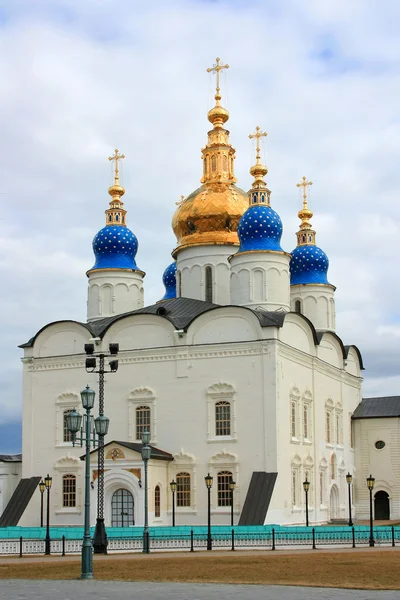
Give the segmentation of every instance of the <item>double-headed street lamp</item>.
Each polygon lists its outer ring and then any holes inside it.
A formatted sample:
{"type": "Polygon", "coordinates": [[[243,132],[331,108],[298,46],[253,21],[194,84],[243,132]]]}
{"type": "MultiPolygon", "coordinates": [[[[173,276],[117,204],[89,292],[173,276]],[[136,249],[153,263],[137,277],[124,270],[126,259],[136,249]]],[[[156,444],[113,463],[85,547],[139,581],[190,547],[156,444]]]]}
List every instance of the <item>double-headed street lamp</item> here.
{"type": "Polygon", "coordinates": [[[44,524],[43,517],[43,498],[46,487],[43,479],[43,477],[39,483],[39,488],[41,496],[40,515],[40,527],[43,528],[43,522],[44,524]]]}
{"type": "Polygon", "coordinates": [[[234,491],[236,487],[236,483],[235,481],[231,479],[229,483],[229,486],[231,494],[230,500],[231,508],[231,525],[233,528],[234,522],[234,491]]]}
{"type": "Polygon", "coordinates": [[[375,479],[371,474],[370,475],[367,479],[367,486],[369,490],[370,498],[370,528],[369,545],[370,547],[374,547],[375,543],[373,533],[373,515],[372,496],[372,492],[374,487],[375,479]]]}
{"type": "Polygon", "coordinates": [[[346,481],[348,485],[348,494],[349,514],[349,519],[348,524],[349,526],[353,526],[352,516],[351,505],[351,489],[352,479],[352,475],[349,471],[346,476],[346,481]]]}
{"type": "MultiPolygon", "coordinates": [[[[105,370],[105,358],[114,357],[119,353],[119,343],[109,343],[109,355],[102,352],[95,353],[95,349],[94,344],[90,343],[84,346],[85,352],[88,356],[85,362],[85,368],[88,373],[95,373],[99,374],[99,417],[104,417],[104,377],[105,373],[115,373],[118,369],[118,360],[113,359],[109,363],[109,370],[105,370]]],[[[93,541],[94,553],[107,553],[107,537],[104,522],[104,436],[99,436],[98,449],[98,468],[97,509],[97,515],[96,526],[93,541]]]]}
{"type": "Polygon", "coordinates": [[[211,524],[211,490],[213,481],[213,477],[208,473],[205,477],[205,484],[207,488],[208,498],[208,520],[207,541],[207,550],[212,550],[211,524]]]}
{"type": "MultiPolygon", "coordinates": [[[[82,560],[81,579],[93,579],[92,554],[92,544],[90,534],[90,450],[91,444],[96,445],[95,434],[91,432],[90,422],[91,418],[90,413],[94,405],[95,397],[95,392],[87,386],[81,393],[82,406],[86,412],[85,416],[84,431],[81,427],[82,417],[74,408],[67,416],[67,423],[68,429],[71,433],[73,445],[78,441],[83,445],[85,441],[85,492],[84,515],[84,532],[82,548],[82,560]],[[80,430],[80,437],[76,436],[80,430]]],[[[98,417],[94,420],[95,426],[95,433],[99,436],[99,440],[104,438],[108,431],[109,423],[109,419],[103,415],[98,417]]]]}
{"type": "Polygon", "coordinates": [[[175,527],[175,494],[177,486],[177,484],[175,480],[172,480],[170,483],[170,487],[172,494],[172,526],[175,527]]]}
{"type": "Polygon", "coordinates": [[[50,491],[52,484],[52,478],[48,473],[44,479],[45,487],[47,491],[47,505],[46,526],[45,549],[45,554],[49,556],[51,552],[50,547],[50,495],[50,491]]]}
{"type": "Polygon", "coordinates": [[[309,524],[309,520],[308,501],[308,495],[310,486],[310,482],[308,480],[307,475],[306,478],[304,482],[303,483],[303,488],[305,493],[306,507],[306,525],[308,528],[309,524]]]}
{"type": "Polygon", "coordinates": [[[149,444],[150,440],[150,432],[146,431],[143,431],[142,436],[142,446],[141,451],[142,459],[144,463],[144,518],[143,541],[143,553],[149,553],[150,551],[149,541],[148,518],[148,461],[151,456],[151,448],[149,444]]]}

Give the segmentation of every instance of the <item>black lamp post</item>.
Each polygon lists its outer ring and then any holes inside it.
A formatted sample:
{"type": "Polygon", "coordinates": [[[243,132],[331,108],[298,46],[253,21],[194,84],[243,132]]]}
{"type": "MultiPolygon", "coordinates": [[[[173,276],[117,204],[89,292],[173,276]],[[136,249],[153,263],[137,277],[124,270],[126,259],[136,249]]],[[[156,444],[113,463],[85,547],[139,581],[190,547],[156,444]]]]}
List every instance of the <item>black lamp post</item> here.
{"type": "Polygon", "coordinates": [[[150,438],[150,432],[144,431],[142,434],[142,446],[141,451],[142,459],[144,463],[144,519],[143,542],[143,553],[150,553],[149,539],[148,522],[148,461],[151,456],[151,447],[149,446],[150,438]]]}
{"type": "Polygon", "coordinates": [[[40,527],[43,528],[43,522],[44,524],[43,517],[43,496],[46,488],[45,483],[43,479],[41,479],[41,481],[39,483],[39,488],[41,496],[40,515],[40,527]]]}
{"type": "Polygon", "coordinates": [[[177,485],[174,479],[170,483],[170,487],[172,494],[172,526],[175,527],[175,494],[177,485]]]}
{"type": "Polygon", "coordinates": [[[310,482],[308,480],[307,475],[306,478],[304,482],[303,483],[303,488],[305,493],[306,507],[306,525],[308,528],[309,524],[309,520],[308,501],[308,494],[310,486],[310,482]]]}
{"type": "Polygon", "coordinates": [[[370,498],[370,528],[369,545],[370,547],[374,547],[375,543],[373,533],[373,515],[372,496],[372,492],[374,487],[375,479],[371,474],[367,479],[367,485],[369,490],[370,498]]]}
{"type": "MultiPolygon", "coordinates": [[[[109,363],[110,370],[105,370],[105,359],[116,356],[119,351],[119,343],[109,343],[109,354],[101,353],[95,353],[94,348],[94,344],[89,343],[84,346],[85,352],[88,356],[85,362],[85,368],[88,373],[95,373],[99,374],[99,417],[104,417],[104,377],[105,373],[115,373],[118,369],[118,360],[111,360],[109,363]],[[96,359],[98,357],[98,366],[96,359]]],[[[100,435],[98,443],[98,480],[97,495],[97,515],[96,526],[93,540],[94,554],[102,553],[107,554],[107,536],[104,524],[104,435],[100,435]]]]}
{"type": "Polygon", "coordinates": [[[231,495],[230,499],[231,507],[231,525],[233,528],[234,522],[234,491],[236,486],[236,482],[233,480],[231,480],[229,484],[231,495]]]}
{"type": "Polygon", "coordinates": [[[353,526],[352,516],[351,507],[351,488],[352,480],[352,476],[349,471],[346,476],[346,481],[348,485],[348,493],[349,513],[349,520],[348,524],[349,526],[353,526]]]}
{"type": "MultiPolygon", "coordinates": [[[[95,397],[95,392],[87,386],[81,393],[82,405],[85,411],[85,423],[84,432],[81,428],[82,416],[75,409],[68,414],[67,419],[67,424],[68,428],[71,433],[73,445],[76,441],[80,441],[81,447],[85,441],[85,492],[84,515],[84,532],[82,548],[81,564],[82,566],[80,579],[93,579],[93,573],[92,544],[90,534],[90,452],[91,442],[94,447],[96,442],[95,435],[90,430],[91,411],[94,405],[95,397]],[[76,436],[79,429],[81,433],[79,437],[76,436]]],[[[99,437],[106,435],[109,425],[109,419],[104,416],[95,418],[95,431],[99,437]]]]}
{"type": "Polygon", "coordinates": [[[211,524],[211,490],[213,481],[213,477],[208,473],[206,477],[205,478],[205,483],[207,488],[208,498],[208,520],[207,541],[207,550],[212,550],[211,524]]]}
{"type": "Polygon", "coordinates": [[[51,543],[50,536],[50,491],[52,484],[52,476],[51,478],[48,473],[44,480],[46,491],[47,489],[47,505],[46,526],[45,549],[45,555],[50,555],[51,551],[50,550],[50,541],[51,543]]]}

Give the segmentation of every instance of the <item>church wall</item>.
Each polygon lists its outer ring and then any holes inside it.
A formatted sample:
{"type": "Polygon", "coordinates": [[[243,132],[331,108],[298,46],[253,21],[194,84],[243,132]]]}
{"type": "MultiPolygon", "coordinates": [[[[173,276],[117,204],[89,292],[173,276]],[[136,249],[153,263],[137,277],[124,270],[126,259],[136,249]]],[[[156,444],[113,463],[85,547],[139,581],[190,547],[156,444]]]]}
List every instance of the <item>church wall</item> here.
{"type": "Polygon", "coordinates": [[[118,270],[107,269],[89,272],[87,315],[88,321],[133,311],[143,307],[144,302],[143,273],[139,271],[118,270]]]}
{"type": "Polygon", "coordinates": [[[296,303],[300,301],[300,310],[313,324],[316,329],[321,330],[326,330],[335,331],[335,305],[334,296],[335,288],[331,285],[308,284],[304,285],[292,285],[290,289],[291,303],[291,310],[296,312],[296,303]]]}
{"type": "Polygon", "coordinates": [[[400,519],[400,474],[399,470],[400,458],[400,418],[369,418],[353,420],[356,464],[356,474],[355,485],[353,486],[357,515],[360,519],[369,519],[369,493],[366,480],[370,473],[375,479],[373,494],[373,498],[378,491],[385,491],[389,496],[390,519],[400,519]],[[383,448],[376,448],[375,444],[380,441],[385,443],[383,448]]]}
{"type": "Polygon", "coordinates": [[[33,352],[33,357],[40,357],[67,356],[73,354],[82,352],[85,344],[91,336],[90,332],[85,327],[73,322],[63,321],[48,326],[38,335],[34,345],[33,352]]]}

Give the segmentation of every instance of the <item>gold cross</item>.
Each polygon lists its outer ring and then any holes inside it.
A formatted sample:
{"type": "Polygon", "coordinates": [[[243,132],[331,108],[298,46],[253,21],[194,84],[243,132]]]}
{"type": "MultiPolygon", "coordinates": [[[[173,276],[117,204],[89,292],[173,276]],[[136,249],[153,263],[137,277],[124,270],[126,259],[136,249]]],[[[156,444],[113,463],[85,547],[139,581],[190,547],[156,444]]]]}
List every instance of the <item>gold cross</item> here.
{"type": "Polygon", "coordinates": [[[220,81],[219,74],[221,70],[230,68],[228,64],[224,65],[220,65],[220,59],[218,56],[216,59],[216,65],[211,68],[207,68],[207,72],[209,73],[214,72],[216,73],[216,88],[217,94],[219,93],[220,89],[220,81]]]}
{"type": "Polygon", "coordinates": [[[185,196],[183,195],[181,195],[181,199],[180,201],[175,203],[177,206],[180,206],[183,202],[185,198],[185,196]]]}
{"type": "Polygon", "coordinates": [[[113,156],[109,157],[108,158],[109,161],[115,161],[115,184],[119,184],[119,177],[118,160],[126,158],[124,157],[126,156],[122,154],[118,155],[118,149],[115,149],[115,153],[113,156]]]}
{"type": "Polygon", "coordinates": [[[298,187],[302,187],[303,189],[303,204],[306,208],[307,204],[307,186],[311,186],[313,184],[312,181],[307,181],[306,177],[304,175],[302,178],[302,182],[295,185],[298,187]]]}
{"type": "Polygon", "coordinates": [[[249,138],[252,139],[256,138],[256,156],[257,164],[260,159],[261,159],[260,152],[260,138],[262,137],[266,137],[268,134],[266,132],[262,132],[259,126],[257,126],[255,132],[255,133],[249,135],[249,138]]]}

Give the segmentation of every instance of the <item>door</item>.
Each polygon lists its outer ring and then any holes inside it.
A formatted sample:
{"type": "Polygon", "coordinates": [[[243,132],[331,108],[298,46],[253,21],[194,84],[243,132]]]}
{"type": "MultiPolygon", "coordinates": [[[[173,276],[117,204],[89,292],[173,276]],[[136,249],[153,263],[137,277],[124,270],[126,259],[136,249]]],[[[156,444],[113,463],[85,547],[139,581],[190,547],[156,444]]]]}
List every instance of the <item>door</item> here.
{"type": "Polygon", "coordinates": [[[383,491],[379,491],[374,495],[375,520],[390,520],[390,515],[389,496],[387,492],[383,491]]]}
{"type": "Polygon", "coordinates": [[[112,517],[111,522],[111,527],[128,527],[134,525],[134,503],[132,494],[127,489],[119,489],[112,495],[111,508],[112,517]]]}

